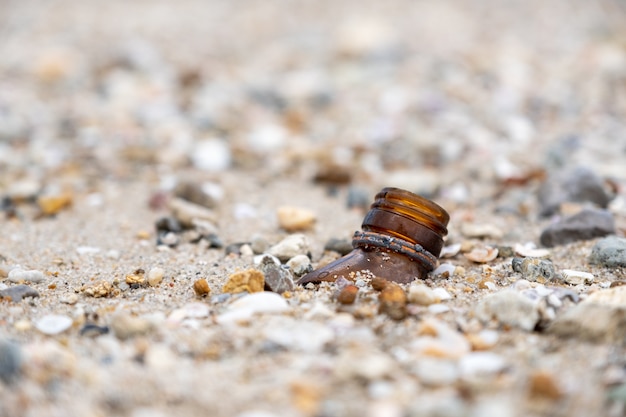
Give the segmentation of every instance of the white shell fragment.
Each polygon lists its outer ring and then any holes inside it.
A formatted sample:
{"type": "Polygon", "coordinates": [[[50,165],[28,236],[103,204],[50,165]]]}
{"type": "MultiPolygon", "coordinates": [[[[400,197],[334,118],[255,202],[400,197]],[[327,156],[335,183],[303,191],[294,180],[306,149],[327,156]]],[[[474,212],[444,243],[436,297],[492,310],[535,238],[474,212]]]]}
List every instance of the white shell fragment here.
{"type": "Polygon", "coordinates": [[[485,246],[483,247],[477,247],[473,249],[469,252],[464,254],[467,259],[473,262],[480,263],[485,263],[489,262],[493,260],[497,257],[498,253],[498,249],[490,246],[485,246]]]}
{"type": "Polygon", "coordinates": [[[547,249],[541,248],[543,249],[536,248],[533,243],[528,243],[523,245],[521,244],[516,244],[514,247],[514,252],[519,256],[524,257],[541,258],[545,258],[550,256],[550,251],[547,249]]]}
{"type": "Polygon", "coordinates": [[[589,284],[593,283],[595,278],[593,274],[581,271],[565,269],[561,271],[563,276],[563,280],[567,283],[573,285],[589,284]]]}
{"type": "Polygon", "coordinates": [[[450,258],[456,256],[459,252],[461,248],[462,245],[459,243],[455,244],[446,246],[443,247],[440,254],[440,258],[450,258]]]}

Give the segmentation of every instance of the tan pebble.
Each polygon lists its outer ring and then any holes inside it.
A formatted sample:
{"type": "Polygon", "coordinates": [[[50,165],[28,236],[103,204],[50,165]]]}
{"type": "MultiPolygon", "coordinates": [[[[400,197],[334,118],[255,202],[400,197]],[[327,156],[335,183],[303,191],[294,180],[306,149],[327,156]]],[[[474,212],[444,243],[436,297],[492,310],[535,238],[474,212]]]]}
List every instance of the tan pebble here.
{"type": "Polygon", "coordinates": [[[354,285],[348,285],[342,289],[339,293],[337,297],[337,301],[342,304],[348,305],[353,304],[357,296],[359,289],[354,285]]]}
{"type": "Polygon", "coordinates": [[[246,291],[250,293],[259,292],[263,291],[265,282],[263,273],[261,271],[254,269],[248,269],[248,270],[237,272],[229,276],[227,283],[223,286],[222,291],[226,293],[238,293],[246,291]]]}
{"type": "Polygon", "coordinates": [[[469,252],[464,254],[467,259],[473,262],[480,263],[484,263],[489,262],[497,258],[498,253],[498,249],[493,247],[487,246],[483,247],[476,247],[469,252]]]}
{"type": "Polygon", "coordinates": [[[31,329],[33,327],[32,326],[31,322],[25,319],[23,319],[16,322],[15,321],[14,327],[16,330],[21,331],[27,331],[31,329]]]}
{"type": "Polygon", "coordinates": [[[114,287],[110,282],[106,281],[100,281],[90,286],[81,288],[81,291],[87,295],[95,298],[106,297],[112,295],[114,291],[114,287]]]}
{"type": "Polygon", "coordinates": [[[204,297],[210,294],[210,288],[208,283],[206,279],[199,279],[194,282],[193,287],[195,294],[200,297],[204,297]]]}
{"type": "Polygon", "coordinates": [[[55,195],[49,196],[41,196],[37,199],[37,203],[43,215],[52,215],[56,214],[62,210],[71,206],[72,202],[72,195],[68,193],[66,194],[55,195]]]}
{"type": "Polygon", "coordinates": [[[412,284],[409,289],[408,299],[412,303],[420,305],[426,306],[437,303],[440,301],[436,294],[435,294],[431,288],[423,284],[412,284]]]}
{"type": "Polygon", "coordinates": [[[164,270],[161,268],[157,267],[153,267],[148,273],[148,284],[153,287],[159,285],[162,281],[164,277],[164,270]]]}
{"type": "Polygon", "coordinates": [[[466,275],[466,271],[464,267],[460,266],[456,266],[454,271],[454,275],[462,278],[463,277],[466,275]]]}
{"type": "Polygon", "coordinates": [[[277,209],[278,220],[280,227],[289,232],[302,231],[311,229],[315,223],[316,219],[315,213],[307,209],[289,206],[282,206],[277,209]]]}
{"type": "Polygon", "coordinates": [[[378,291],[382,291],[389,283],[390,282],[385,279],[377,277],[376,277],[371,280],[371,285],[374,290],[378,291]]]}
{"type": "Polygon", "coordinates": [[[406,305],[407,303],[407,296],[404,290],[398,285],[394,283],[388,283],[379,294],[379,312],[384,313],[394,320],[400,320],[406,317],[407,313],[406,305]]]}
{"type": "Polygon", "coordinates": [[[324,390],[322,385],[317,384],[312,381],[301,380],[299,381],[293,381],[290,386],[291,398],[296,409],[297,409],[305,416],[319,415],[320,403],[323,397],[324,390]]]}
{"type": "Polygon", "coordinates": [[[150,239],[151,235],[149,231],[143,230],[141,230],[137,232],[136,237],[141,240],[146,240],[150,239]]]}
{"type": "Polygon", "coordinates": [[[495,286],[495,282],[490,278],[483,278],[479,283],[478,285],[480,289],[490,289],[490,285],[488,284],[494,284],[495,286]]]}
{"type": "Polygon", "coordinates": [[[560,399],[563,395],[563,392],[555,378],[551,373],[543,370],[537,370],[531,374],[529,382],[529,396],[534,397],[542,397],[554,400],[560,399]]]}
{"type": "Polygon", "coordinates": [[[140,270],[136,270],[133,274],[126,275],[125,280],[126,284],[131,285],[139,286],[143,286],[146,282],[144,271],[139,269],[140,270]]]}

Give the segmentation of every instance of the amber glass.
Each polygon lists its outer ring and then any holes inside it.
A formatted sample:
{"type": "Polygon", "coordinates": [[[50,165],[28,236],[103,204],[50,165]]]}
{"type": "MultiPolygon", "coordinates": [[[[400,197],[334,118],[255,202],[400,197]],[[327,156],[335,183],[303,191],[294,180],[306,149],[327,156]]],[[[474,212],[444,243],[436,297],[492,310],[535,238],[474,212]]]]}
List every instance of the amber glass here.
{"type": "Polygon", "coordinates": [[[407,191],[395,188],[384,188],[375,196],[375,200],[362,222],[362,232],[356,232],[353,241],[354,250],[345,256],[329,264],[302,277],[297,283],[304,284],[310,282],[333,281],[341,276],[352,280],[358,272],[370,274],[396,282],[404,283],[423,278],[435,268],[443,243],[443,239],[446,234],[449,215],[443,208],[429,200],[407,191]]]}

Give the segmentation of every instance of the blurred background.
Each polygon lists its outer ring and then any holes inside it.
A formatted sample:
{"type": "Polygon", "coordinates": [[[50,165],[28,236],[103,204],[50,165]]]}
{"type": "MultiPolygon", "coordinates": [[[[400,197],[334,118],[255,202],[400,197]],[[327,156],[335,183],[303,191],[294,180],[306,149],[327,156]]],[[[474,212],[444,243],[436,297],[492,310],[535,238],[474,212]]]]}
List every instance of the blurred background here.
{"type": "Polygon", "coordinates": [[[586,1],[385,1],[278,1],[274,0],[210,1],[34,1],[0,0],[0,163],[3,188],[22,178],[43,182],[54,172],[56,178],[80,172],[80,178],[158,179],[187,170],[214,178],[225,172],[254,172],[254,179],[290,178],[329,184],[361,183],[367,186],[393,185],[455,201],[491,198],[504,186],[542,179],[547,171],[574,165],[591,166],[601,177],[625,180],[626,130],[626,3],[620,0],[586,1]]]}

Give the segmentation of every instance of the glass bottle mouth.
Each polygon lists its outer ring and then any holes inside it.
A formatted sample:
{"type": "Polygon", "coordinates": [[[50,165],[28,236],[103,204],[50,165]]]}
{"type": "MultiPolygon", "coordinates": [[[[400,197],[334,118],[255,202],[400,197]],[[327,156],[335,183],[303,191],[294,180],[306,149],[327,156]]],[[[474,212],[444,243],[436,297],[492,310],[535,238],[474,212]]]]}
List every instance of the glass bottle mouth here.
{"type": "Polygon", "coordinates": [[[447,225],[449,221],[449,214],[439,205],[429,200],[418,195],[405,190],[391,187],[385,187],[375,196],[375,200],[371,207],[373,209],[379,209],[392,212],[396,214],[401,215],[424,225],[443,238],[447,233],[447,225]]]}

